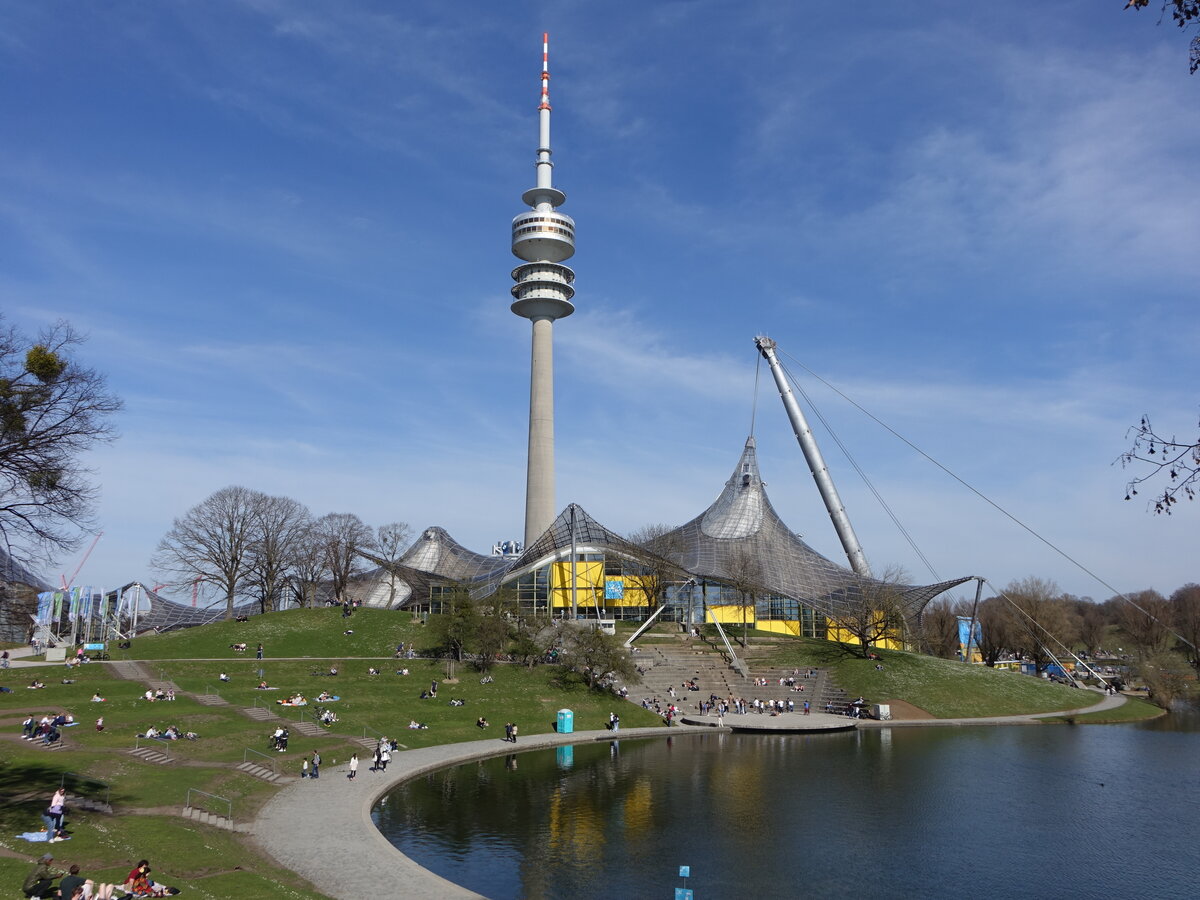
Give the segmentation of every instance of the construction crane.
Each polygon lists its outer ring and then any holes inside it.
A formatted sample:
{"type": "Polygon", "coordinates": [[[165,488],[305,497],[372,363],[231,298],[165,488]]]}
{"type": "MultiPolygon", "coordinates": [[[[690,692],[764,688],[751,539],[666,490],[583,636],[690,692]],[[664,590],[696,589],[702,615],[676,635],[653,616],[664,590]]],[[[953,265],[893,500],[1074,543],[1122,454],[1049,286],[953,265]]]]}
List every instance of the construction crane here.
{"type": "Polygon", "coordinates": [[[62,580],[62,590],[69,590],[74,584],[75,579],[86,563],[98,542],[105,532],[102,531],[97,533],[68,581],[65,574],[60,576],[62,580]]]}

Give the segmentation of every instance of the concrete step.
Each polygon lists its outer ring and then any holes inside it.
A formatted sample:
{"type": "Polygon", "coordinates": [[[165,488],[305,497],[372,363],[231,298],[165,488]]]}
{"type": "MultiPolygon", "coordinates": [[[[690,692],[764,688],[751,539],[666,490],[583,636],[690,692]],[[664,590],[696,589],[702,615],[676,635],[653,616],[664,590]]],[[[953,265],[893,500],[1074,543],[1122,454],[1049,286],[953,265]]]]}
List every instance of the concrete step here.
{"type": "Polygon", "coordinates": [[[259,721],[277,718],[273,711],[262,707],[243,708],[244,714],[259,721]]]}
{"type": "Polygon", "coordinates": [[[148,762],[165,765],[173,761],[169,755],[153,748],[149,747],[142,747],[129,750],[129,754],[148,762]]]}
{"type": "Polygon", "coordinates": [[[237,770],[243,772],[261,780],[274,784],[278,784],[290,780],[287,776],[277,773],[267,766],[252,762],[247,761],[237,766],[237,770]]]}
{"type": "Polygon", "coordinates": [[[297,732],[306,736],[315,736],[325,733],[325,729],[318,725],[312,722],[305,721],[296,723],[292,728],[297,732]]]}
{"type": "Polygon", "coordinates": [[[231,705],[218,694],[198,694],[193,696],[195,700],[202,705],[211,707],[226,706],[231,705]]]}
{"type": "Polygon", "coordinates": [[[113,815],[113,809],[109,803],[93,798],[88,798],[68,793],[66,800],[67,806],[71,809],[103,813],[109,815],[113,815]]]}
{"type": "Polygon", "coordinates": [[[184,807],[182,813],[184,817],[196,822],[225,830],[245,833],[249,833],[249,824],[237,823],[222,815],[215,814],[199,808],[189,807],[184,807]]]}

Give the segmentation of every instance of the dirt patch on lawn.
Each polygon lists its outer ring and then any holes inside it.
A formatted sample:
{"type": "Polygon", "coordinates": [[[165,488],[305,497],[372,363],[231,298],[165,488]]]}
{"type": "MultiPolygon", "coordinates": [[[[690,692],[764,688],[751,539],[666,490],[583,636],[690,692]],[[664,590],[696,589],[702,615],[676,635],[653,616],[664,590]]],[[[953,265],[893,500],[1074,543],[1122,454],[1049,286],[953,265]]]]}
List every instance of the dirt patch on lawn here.
{"type": "Polygon", "coordinates": [[[903,700],[889,700],[880,702],[890,706],[893,720],[931,720],[937,718],[930,713],[903,700]]]}

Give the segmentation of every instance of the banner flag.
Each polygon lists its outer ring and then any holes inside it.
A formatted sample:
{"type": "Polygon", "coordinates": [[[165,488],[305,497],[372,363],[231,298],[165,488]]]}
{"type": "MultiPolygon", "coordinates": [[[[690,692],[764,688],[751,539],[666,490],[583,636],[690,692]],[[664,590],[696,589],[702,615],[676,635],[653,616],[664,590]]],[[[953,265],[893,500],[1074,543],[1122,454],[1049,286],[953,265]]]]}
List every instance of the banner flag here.
{"type": "Polygon", "coordinates": [[[57,591],[53,593],[52,620],[56,622],[61,618],[63,601],[63,593],[57,591]]]}
{"type": "Polygon", "coordinates": [[[53,592],[42,592],[37,595],[38,599],[38,603],[36,615],[36,624],[40,626],[49,625],[53,600],[53,592]]]}
{"type": "Polygon", "coordinates": [[[982,636],[981,624],[978,619],[975,620],[973,632],[971,617],[957,617],[960,648],[960,657],[965,658],[968,646],[979,650],[982,636]]]}

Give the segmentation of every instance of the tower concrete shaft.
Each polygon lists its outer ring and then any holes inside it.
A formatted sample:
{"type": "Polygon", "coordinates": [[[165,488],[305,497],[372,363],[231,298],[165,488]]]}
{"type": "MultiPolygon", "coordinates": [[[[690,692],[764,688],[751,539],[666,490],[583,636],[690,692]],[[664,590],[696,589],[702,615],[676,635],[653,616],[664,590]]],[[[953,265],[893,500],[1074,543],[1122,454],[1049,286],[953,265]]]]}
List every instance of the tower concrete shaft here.
{"type": "Polygon", "coordinates": [[[550,135],[548,36],[544,34],[541,94],[535,187],[523,192],[522,201],[532,208],[514,217],[512,227],[512,253],[524,263],[514,268],[511,311],[532,321],[531,383],[525,533],[525,546],[530,546],[554,522],[555,506],[553,370],[553,321],[573,313],[574,272],[562,262],[574,255],[574,220],[555,209],[565,202],[565,193],[553,187],[550,135]]]}

